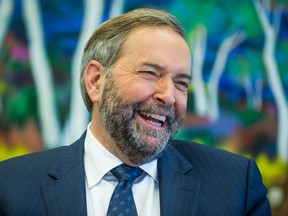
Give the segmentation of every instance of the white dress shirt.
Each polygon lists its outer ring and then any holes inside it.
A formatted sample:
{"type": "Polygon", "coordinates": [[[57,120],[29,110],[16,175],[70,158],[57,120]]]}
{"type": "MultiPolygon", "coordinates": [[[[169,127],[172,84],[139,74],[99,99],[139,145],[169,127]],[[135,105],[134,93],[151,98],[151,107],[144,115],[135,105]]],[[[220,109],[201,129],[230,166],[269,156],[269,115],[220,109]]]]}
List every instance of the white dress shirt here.
{"type": "MultiPolygon", "coordinates": [[[[87,212],[88,216],[105,216],[107,213],[109,203],[113,192],[118,183],[117,179],[111,174],[110,170],[123,163],[105,148],[94,136],[90,130],[90,123],[87,128],[87,132],[84,144],[84,163],[86,178],[86,190],[87,212]]],[[[137,210],[139,216],[155,216],[160,215],[159,186],[157,171],[157,160],[150,162],[139,167],[144,171],[134,182],[132,190],[137,210]]]]}

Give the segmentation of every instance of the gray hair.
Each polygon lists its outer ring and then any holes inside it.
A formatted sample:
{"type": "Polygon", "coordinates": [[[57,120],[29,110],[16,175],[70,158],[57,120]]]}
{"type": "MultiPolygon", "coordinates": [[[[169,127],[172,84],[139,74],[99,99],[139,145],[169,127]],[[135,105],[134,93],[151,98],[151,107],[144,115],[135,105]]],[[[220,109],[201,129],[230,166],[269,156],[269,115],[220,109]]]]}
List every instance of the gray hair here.
{"type": "Polygon", "coordinates": [[[93,60],[100,62],[105,69],[106,73],[111,73],[113,64],[118,60],[121,54],[123,44],[127,37],[129,33],[136,29],[146,27],[156,27],[161,26],[170,28],[181,35],[185,41],[185,33],[183,28],[176,18],[172,15],[164,11],[152,9],[137,9],[117,17],[111,19],[104,23],[98,28],[94,32],[86,44],[82,58],[81,69],[80,83],[82,96],[87,109],[90,113],[92,110],[93,104],[88,94],[87,95],[84,79],[84,73],[87,66],[90,61],[93,60]]]}

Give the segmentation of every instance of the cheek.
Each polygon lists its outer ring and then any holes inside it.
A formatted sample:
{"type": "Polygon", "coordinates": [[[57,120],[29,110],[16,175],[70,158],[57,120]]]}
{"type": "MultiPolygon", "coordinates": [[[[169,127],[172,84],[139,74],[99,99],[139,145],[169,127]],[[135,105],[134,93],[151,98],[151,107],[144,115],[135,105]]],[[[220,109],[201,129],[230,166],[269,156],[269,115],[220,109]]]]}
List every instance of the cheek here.
{"type": "Polygon", "coordinates": [[[153,87],[146,85],[142,83],[130,83],[130,84],[123,86],[121,93],[125,98],[131,102],[135,103],[147,100],[149,98],[153,95],[154,89],[153,91],[153,87]]]}
{"type": "MultiPolygon", "coordinates": [[[[145,82],[145,80],[141,80],[139,81],[135,78],[131,83],[131,79],[127,79],[122,82],[118,82],[118,86],[119,92],[122,96],[124,98],[131,104],[140,102],[147,101],[152,98],[155,93],[157,87],[153,84],[150,82],[145,82]]],[[[182,92],[177,92],[179,93],[175,93],[175,96],[176,100],[174,105],[176,110],[176,114],[179,116],[184,116],[185,112],[186,112],[187,100],[187,95],[182,92]]]]}
{"type": "Polygon", "coordinates": [[[187,97],[182,95],[177,97],[176,98],[175,107],[177,115],[180,116],[184,116],[186,111],[187,105],[187,97]]]}

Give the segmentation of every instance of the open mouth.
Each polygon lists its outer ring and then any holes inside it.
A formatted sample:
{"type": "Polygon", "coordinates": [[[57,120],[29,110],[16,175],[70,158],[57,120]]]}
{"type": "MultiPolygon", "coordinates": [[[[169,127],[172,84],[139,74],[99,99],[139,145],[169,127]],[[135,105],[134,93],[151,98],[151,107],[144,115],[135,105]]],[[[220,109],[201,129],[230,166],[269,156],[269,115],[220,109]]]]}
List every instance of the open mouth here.
{"type": "Polygon", "coordinates": [[[164,126],[166,122],[167,118],[166,116],[161,115],[153,113],[143,112],[139,112],[139,115],[148,122],[153,125],[160,127],[164,126]]]}

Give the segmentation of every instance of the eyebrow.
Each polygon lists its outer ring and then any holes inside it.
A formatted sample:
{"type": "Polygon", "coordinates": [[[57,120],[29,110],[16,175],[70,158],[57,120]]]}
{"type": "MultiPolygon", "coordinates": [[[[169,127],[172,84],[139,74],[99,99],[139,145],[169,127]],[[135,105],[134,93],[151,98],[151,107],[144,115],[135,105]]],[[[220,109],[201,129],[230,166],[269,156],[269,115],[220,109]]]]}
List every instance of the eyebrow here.
{"type": "Polygon", "coordinates": [[[139,66],[148,66],[156,69],[160,71],[163,71],[164,69],[165,68],[160,65],[156,63],[148,62],[144,62],[139,66]]]}
{"type": "MultiPolygon", "coordinates": [[[[148,62],[144,62],[140,65],[143,66],[148,66],[160,71],[164,71],[165,69],[164,67],[156,63],[148,62]]],[[[177,78],[181,78],[188,79],[190,82],[192,79],[191,75],[188,74],[184,72],[183,72],[179,74],[178,73],[177,78]]]]}

